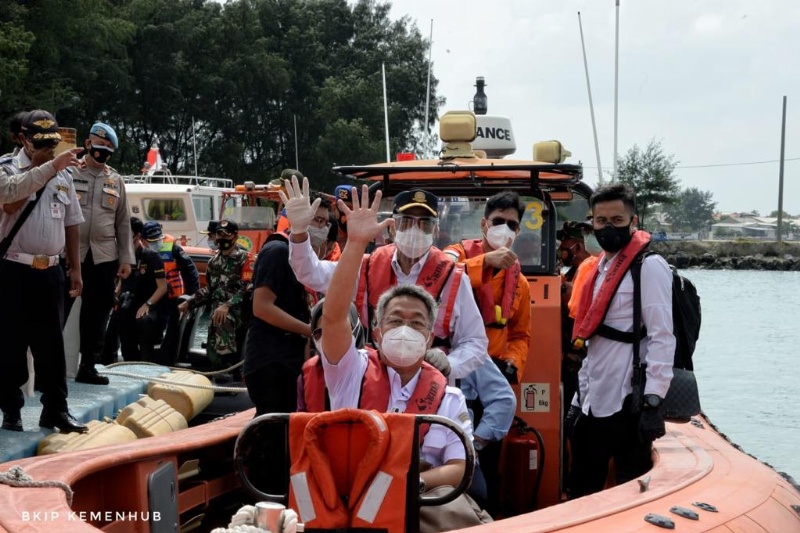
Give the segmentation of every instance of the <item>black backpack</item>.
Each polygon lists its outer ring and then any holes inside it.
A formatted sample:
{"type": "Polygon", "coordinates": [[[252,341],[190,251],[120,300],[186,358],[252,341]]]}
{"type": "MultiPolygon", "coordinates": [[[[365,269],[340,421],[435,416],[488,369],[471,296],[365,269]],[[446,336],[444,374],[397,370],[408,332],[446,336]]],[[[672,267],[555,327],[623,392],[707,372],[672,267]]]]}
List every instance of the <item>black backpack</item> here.
{"type": "MultiPolygon", "coordinates": [[[[689,280],[678,273],[674,266],[670,266],[672,273],[672,299],[673,333],[676,339],[676,346],[673,367],[682,369],[693,370],[692,358],[700,332],[701,322],[701,304],[695,285],[689,280]]],[[[622,342],[634,342],[635,337],[632,332],[622,332],[602,324],[597,331],[598,335],[622,342]]],[[[641,291],[636,285],[641,283],[641,268],[645,257],[657,253],[650,251],[645,251],[636,258],[630,268],[631,274],[634,284],[634,291],[641,291]]],[[[634,322],[640,324],[641,308],[634,309],[634,322]]],[[[647,335],[643,327],[638,339],[647,335]]]]}
{"type": "MultiPolygon", "coordinates": [[[[675,267],[670,265],[672,272],[672,299],[673,333],[676,339],[676,347],[673,367],[682,369],[693,370],[692,356],[695,350],[701,327],[701,304],[695,285],[688,279],[680,275],[675,267]]],[[[640,282],[640,272],[644,258],[657,252],[645,252],[635,261],[631,268],[634,283],[640,282]]]]}

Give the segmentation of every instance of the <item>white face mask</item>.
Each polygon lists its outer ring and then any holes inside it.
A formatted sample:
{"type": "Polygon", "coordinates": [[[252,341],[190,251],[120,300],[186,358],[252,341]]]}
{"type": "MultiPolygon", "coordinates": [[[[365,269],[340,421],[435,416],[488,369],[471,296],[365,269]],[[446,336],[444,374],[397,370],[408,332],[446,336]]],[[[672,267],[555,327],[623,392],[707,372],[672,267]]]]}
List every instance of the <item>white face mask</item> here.
{"type": "Polygon", "coordinates": [[[433,235],[425,233],[419,227],[414,227],[407,230],[397,231],[394,241],[399,251],[411,259],[417,259],[426,253],[433,244],[433,235]]]}
{"type": "Polygon", "coordinates": [[[408,367],[415,364],[425,355],[427,347],[427,339],[419,332],[408,326],[404,325],[392,329],[383,334],[380,344],[380,351],[391,365],[400,368],[408,367]]]}
{"type": "Polygon", "coordinates": [[[159,239],[161,240],[155,241],[150,241],[148,242],[148,246],[150,250],[158,252],[162,246],[163,240],[159,239]]]}
{"type": "Polygon", "coordinates": [[[217,251],[219,248],[216,242],[217,241],[208,241],[208,247],[210,251],[217,251]]]}
{"type": "Polygon", "coordinates": [[[510,248],[516,237],[516,232],[510,229],[507,224],[501,224],[503,225],[492,226],[487,229],[486,237],[488,243],[494,250],[505,246],[510,248]]]}
{"type": "Polygon", "coordinates": [[[308,231],[312,247],[317,247],[327,240],[327,238],[330,228],[331,227],[327,226],[320,228],[313,226],[309,226],[308,231]]]}
{"type": "Polygon", "coordinates": [[[587,252],[593,256],[598,256],[602,254],[603,250],[593,232],[591,234],[584,236],[584,247],[587,252]]]}

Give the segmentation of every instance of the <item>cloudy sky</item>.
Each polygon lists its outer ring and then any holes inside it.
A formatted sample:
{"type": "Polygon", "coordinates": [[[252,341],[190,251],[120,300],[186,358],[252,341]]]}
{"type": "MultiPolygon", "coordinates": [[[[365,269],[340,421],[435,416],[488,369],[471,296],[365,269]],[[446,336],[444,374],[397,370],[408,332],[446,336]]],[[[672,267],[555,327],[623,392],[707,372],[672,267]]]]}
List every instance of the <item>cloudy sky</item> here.
{"type": "MultiPolygon", "coordinates": [[[[797,0],[620,0],[618,152],[622,155],[635,143],[642,147],[655,138],[678,162],[677,174],[683,187],[695,187],[712,192],[721,212],[758,210],[764,216],[777,209],[779,172],[782,97],[788,97],[783,210],[800,216],[800,6],[797,0]]],[[[594,186],[598,178],[577,12],[581,13],[598,133],[602,168],[610,172],[613,162],[613,127],[615,0],[393,0],[392,18],[410,17],[427,39],[433,18],[433,73],[440,81],[438,92],[448,100],[444,110],[465,109],[474,94],[475,76],[485,76],[490,114],[511,117],[517,142],[517,157],[530,157],[533,142],[558,138],[574,155],[569,161],[585,164],[585,179],[594,186]]]]}

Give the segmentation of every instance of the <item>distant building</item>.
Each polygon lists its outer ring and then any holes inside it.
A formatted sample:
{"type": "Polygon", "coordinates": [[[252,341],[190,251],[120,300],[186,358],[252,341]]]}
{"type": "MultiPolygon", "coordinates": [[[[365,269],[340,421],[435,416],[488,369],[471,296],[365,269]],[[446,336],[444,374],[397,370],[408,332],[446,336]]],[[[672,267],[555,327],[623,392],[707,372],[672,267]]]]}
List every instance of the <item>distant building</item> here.
{"type": "MultiPolygon", "coordinates": [[[[751,213],[729,213],[721,215],[717,223],[712,224],[712,239],[724,240],[734,238],[752,238],[764,240],[777,240],[777,218],[757,216],[751,213]]],[[[784,226],[784,238],[791,240],[800,237],[800,217],[795,218],[784,218],[782,222],[784,226]]]]}

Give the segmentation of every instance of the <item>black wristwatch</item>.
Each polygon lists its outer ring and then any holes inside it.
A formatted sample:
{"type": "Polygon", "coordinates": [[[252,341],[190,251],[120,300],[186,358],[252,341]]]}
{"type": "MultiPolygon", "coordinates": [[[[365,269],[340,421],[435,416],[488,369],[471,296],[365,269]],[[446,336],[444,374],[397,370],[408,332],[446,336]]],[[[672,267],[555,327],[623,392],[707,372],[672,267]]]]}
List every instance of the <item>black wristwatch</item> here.
{"type": "Polygon", "coordinates": [[[655,409],[659,408],[663,400],[658,396],[654,394],[648,394],[644,396],[644,407],[650,409],[655,409]]]}
{"type": "Polygon", "coordinates": [[[154,304],[149,300],[148,300],[145,302],[148,307],[152,307],[154,304]]]}
{"type": "Polygon", "coordinates": [[[426,492],[427,488],[426,481],[425,483],[424,479],[420,478],[419,491],[420,494],[424,494],[426,492]]]}

